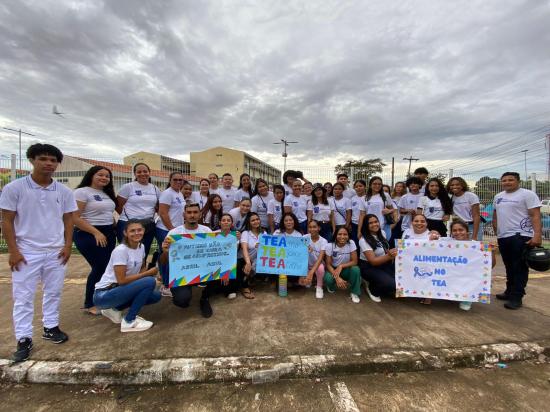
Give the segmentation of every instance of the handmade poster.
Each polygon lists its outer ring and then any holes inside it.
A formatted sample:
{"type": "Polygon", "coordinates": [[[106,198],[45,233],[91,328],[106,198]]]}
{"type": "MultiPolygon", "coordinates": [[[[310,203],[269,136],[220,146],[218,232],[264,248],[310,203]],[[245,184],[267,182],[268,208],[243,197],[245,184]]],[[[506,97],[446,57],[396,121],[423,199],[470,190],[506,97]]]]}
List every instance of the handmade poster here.
{"type": "Polygon", "coordinates": [[[174,243],[170,244],[169,255],[169,287],[176,287],[223,279],[236,279],[237,239],[234,231],[227,235],[220,233],[205,233],[174,235],[170,235],[174,243]]]}
{"type": "Polygon", "coordinates": [[[434,241],[409,239],[398,241],[398,254],[395,261],[396,285],[396,297],[414,297],[486,303],[490,302],[492,256],[491,245],[475,241],[462,241],[446,240],[434,241]]]}
{"type": "Polygon", "coordinates": [[[307,245],[304,239],[300,237],[289,237],[277,235],[262,234],[259,239],[258,249],[258,253],[256,261],[256,273],[275,274],[283,274],[289,276],[306,276],[308,269],[308,250],[307,245]]]}

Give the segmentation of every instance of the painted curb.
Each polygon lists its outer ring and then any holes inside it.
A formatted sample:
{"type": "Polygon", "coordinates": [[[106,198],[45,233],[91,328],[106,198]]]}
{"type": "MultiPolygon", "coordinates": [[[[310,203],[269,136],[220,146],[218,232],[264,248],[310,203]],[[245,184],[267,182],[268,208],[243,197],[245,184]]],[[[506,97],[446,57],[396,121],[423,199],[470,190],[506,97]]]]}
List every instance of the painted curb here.
{"type": "Polygon", "coordinates": [[[408,372],[483,366],[487,364],[535,359],[541,354],[550,355],[550,340],[533,342],[492,344],[458,348],[441,348],[426,350],[396,350],[392,351],[372,350],[362,353],[355,353],[340,355],[297,355],[277,357],[269,356],[252,356],[208,358],[186,358],[143,360],[101,361],[47,361],[31,360],[13,365],[10,360],[0,359],[0,381],[9,382],[110,385],[137,385],[171,383],[249,382],[256,383],[272,382],[281,379],[304,378],[387,372],[408,372]]]}

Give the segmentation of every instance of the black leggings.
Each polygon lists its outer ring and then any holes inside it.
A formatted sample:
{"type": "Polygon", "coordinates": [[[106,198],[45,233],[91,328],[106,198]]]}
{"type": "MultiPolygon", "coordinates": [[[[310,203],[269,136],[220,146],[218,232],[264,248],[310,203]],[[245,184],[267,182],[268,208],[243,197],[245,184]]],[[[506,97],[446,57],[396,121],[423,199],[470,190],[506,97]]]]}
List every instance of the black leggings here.
{"type": "Polygon", "coordinates": [[[360,258],[359,263],[362,278],[366,280],[369,284],[369,290],[376,296],[391,296],[395,297],[396,288],[394,264],[390,262],[379,266],[374,266],[360,258]]]}

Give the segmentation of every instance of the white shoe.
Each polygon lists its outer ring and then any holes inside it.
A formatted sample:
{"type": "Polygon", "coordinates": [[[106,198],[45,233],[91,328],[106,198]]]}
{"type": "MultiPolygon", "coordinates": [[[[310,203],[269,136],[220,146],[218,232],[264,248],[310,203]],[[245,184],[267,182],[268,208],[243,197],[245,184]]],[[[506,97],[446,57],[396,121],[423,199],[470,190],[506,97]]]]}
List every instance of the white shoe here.
{"type": "Polygon", "coordinates": [[[101,314],[111,320],[112,322],[116,324],[120,324],[122,320],[122,311],[117,310],[112,308],[110,309],[103,309],[101,310],[101,314]]]}
{"type": "Polygon", "coordinates": [[[366,290],[368,295],[373,302],[379,303],[381,302],[381,298],[371,293],[371,292],[367,284],[366,286],[366,290]]]}
{"type": "Polygon", "coordinates": [[[350,292],[350,296],[353,303],[360,303],[360,299],[358,295],[351,293],[350,292]]]}
{"type": "Polygon", "coordinates": [[[471,309],[472,303],[473,302],[468,302],[464,301],[459,303],[459,307],[461,310],[468,311],[471,309]]]}
{"type": "Polygon", "coordinates": [[[229,293],[227,297],[228,299],[232,299],[231,300],[236,298],[237,296],[237,294],[235,293],[229,293]]]}
{"type": "Polygon", "coordinates": [[[315,295],[317,299],[322,299],[324,296],[324,292],[322,287],[317,286],[316,289],[316,295],[315,295]]]}
{"type": "Polygon", "coordinates": [[[172,293],[169,287],[162,285],[161,284],[160,291],[161,296],[166,297],[173,297],[172,293]]]}
{"type": "Polygon", "coordinates": [[[121,332],[137,332],[144,331],[151,328],[153,326],[153,322],[148,321],[136,315],[136,319],[133,322],[129,323],[123,318],[121,322],[121,332]]]}

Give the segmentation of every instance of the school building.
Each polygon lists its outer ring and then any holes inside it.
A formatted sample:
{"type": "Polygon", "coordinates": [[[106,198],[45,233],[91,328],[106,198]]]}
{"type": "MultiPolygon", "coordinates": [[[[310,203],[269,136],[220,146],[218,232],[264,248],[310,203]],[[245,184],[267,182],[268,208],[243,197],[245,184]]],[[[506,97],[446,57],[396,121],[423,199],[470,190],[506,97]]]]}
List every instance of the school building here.
{"type": "Polygon", "coordinates": [[[278,169],[254,157],[243,151],[219,146],[202,151],[190,153],[190,174],[201,176],[206,176],[210,173],[214,172],[221,178],[224,173],[229,173],[233,175],[235,185],[238,185],[239,176],[243,173],[248,173],[254,182],[258,177],[266,180],[269,185],[281,184],[281,171],[278,169]]]}
{"type": "Polygon", "coordinates": [[[123,158],[123,163],[126,165],[132,166],[137,163],[145,163],[152,169],[170,172],[180,172],[186,175],[190,175],[190,163],[186,161],[165,156],[160,154],[142,151],[140,151],[129,155],[123,158]]]}

